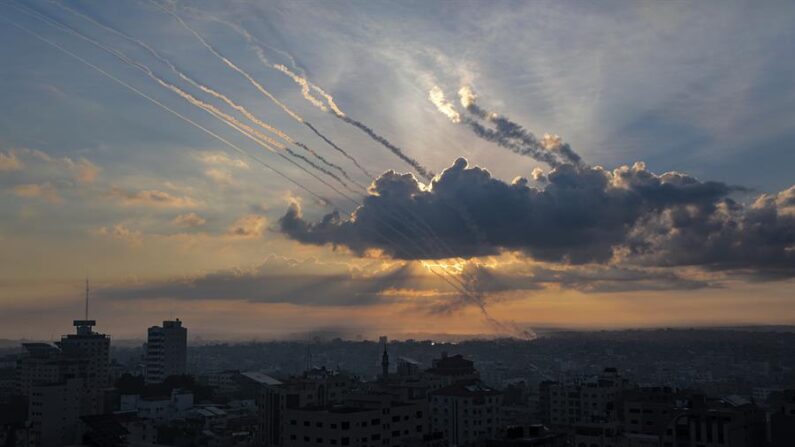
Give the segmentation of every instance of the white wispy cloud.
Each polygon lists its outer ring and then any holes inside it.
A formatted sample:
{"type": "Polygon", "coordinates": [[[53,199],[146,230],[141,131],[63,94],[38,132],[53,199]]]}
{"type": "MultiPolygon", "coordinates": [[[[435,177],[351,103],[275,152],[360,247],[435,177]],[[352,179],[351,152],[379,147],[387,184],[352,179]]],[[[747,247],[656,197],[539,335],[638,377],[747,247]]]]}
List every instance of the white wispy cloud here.
{"type": "Polygon", "coordinates": [[[193,208],[199,206],[199,202],[194,198],[187,196],[177,196],[167,192],[153,189],[134,191],[123,189],[119,187],[113,187],[108,194],[109,197],[119,201],[122,204],[128,206],[143,206],[163,208],[193,208]]]}

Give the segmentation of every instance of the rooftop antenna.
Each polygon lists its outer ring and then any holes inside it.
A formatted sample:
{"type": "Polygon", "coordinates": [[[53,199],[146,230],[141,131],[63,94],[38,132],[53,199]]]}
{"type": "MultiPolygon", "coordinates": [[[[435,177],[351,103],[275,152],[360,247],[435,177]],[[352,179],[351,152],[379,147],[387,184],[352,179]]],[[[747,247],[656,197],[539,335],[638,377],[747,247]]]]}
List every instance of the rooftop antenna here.
{"type": "Polygon", "coordinates": [[[85,320],[88,320],[89,310],[89,280],[90,279],[86,278],[85,287],[85,320]]]}

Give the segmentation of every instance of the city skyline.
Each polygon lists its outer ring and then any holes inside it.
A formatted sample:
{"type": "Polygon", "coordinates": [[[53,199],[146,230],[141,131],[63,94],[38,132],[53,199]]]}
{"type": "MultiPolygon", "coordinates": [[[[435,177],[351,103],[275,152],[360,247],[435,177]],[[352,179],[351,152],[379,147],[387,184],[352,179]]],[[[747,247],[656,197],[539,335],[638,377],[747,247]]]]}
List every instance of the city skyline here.
{"type": "Polygon", "coordinates": [[[0,3],[0,61],[0,169],[0,339],[52,340],[83,315],[83,280],[91,278],[91,320],[115,339],[143,339],[151,325],[176,318],[186,322],[193,339],[274,339],[315,332],[348,338],[424,333],[475,334],[532,338],[535,328],[603,329],[706,326],[794,325],[795,237],[794,62],[791,57],[795,6],[784,3],[673,6],[659,3],[509,2],[480,3],[414,2],[238,2],[224,8],[212,2],[125,2],[104,4],[33,1],[0,3]]]}

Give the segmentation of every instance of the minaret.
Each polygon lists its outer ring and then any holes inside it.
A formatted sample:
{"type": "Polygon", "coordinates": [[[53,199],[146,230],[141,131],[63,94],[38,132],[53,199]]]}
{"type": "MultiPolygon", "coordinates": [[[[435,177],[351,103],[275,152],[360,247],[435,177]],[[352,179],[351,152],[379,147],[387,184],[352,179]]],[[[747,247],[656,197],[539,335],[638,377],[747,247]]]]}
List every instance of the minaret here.
{"type": "Polygon", "coordinates": [[[381,364],[382,368],[382,378],[383,383],[388,381],[389,367],[389,358],[387,350],[387,346],[386,337],[382,337],[384,338],[384,347],[381,364]]]}

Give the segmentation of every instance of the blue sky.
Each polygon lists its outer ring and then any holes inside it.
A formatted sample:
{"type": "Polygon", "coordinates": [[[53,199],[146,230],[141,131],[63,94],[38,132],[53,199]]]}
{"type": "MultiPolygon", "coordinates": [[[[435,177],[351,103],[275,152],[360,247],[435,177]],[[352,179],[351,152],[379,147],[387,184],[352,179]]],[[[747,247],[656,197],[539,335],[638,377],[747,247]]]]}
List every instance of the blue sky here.
{"type": "MultiPolygon", "coordinates": [[[[481,105],[513,120],[538,135],[558,134],[590,165],[612,169],[642,160],[653,174],[677,170],[699,179],[747,188],[731,197],[750,206],[761,193],[775,194],[792,186],[795,161],[795,61],[793,57],[795,6],[790,2],[703,2],[688,6],[655,2],[224,2],[129,2],[69,2],[73,10],[148,43],[190,77],[227,95],[259,118],[312,148],[361,183],[370,183],[350,162],[255,89],[249,82],[218,59],[161,7],[175,12],[219,51],[376,175],[390,169],[408,173],[411,168],[366,135],[305,100],[297,84],[271,65],[283,64],[329,93],[346,115],[365,124],[437,174],[461,156],[505,183],[547,166],[478,138],[437,111],[427,94],[436,85],[453,98],[462,84],[474,87],[481,105]],[[265,66],[241,30],[242,26],[261,46],[271,66],[265,66]]],[[[302,243],[282,233],[277,224],[291,203],[299,203],[307,221],[314,221],[333,209],[194,127],[23,30],[5,22],[0,30],[0,158],[0,235],[0,242],[10,248],[0,255],[0,304],[9,312],[39,312],[39,302],[64,311],[79,297],[80,279],[88,274],[109,291],[228,271],[260,272],[279,258],[289,265],[318,260],[309,271],[357,276],[361,269],[389,271],[402,261],[364,256],[345,249],[302,243]]],[[[244,149],[310,189],[332,199],[344,217],[356,206],[294,166],[153,82],[140,71],[73,34],[55,29],[33,16],[43,14],[150,67],[160,77],[223,109],[224,104],[185,83],[144,49],[49,1],[0,4],[0,20],[17,24],[65,48],[244,149]]],[[[444,295],[444,284],[417,286],[427,280],[413,276],[409,284],[376,291],[378,296],[399,295],[402,303],[361,307],[362,320],[388,315],[391,305],[413,313],[408,288],[444,295]]],[[[429,313],[411,324],[405,315],[396,331],[432,320],[453,331],[488,331],[477,309],[462,305],[473,326],[457,327],[448,316],[429,313]]],[[[297,331],[333,323],[339,310],[333,300],[311,321],[276,327],[275,332],[297,331]]],[[[250,310],[251,296],[236,295],[198,300],[208,309],[237,300],[229,321],[250,310]]],[[[676,273],[716,284],[734,294],[746,287],[685,267],[676,273]]],[[[181,308],[180,297],[164,296],[145,300],[155,322],[163,308],[181,308]]],[[[512,290],[518,296],[584,293],[553,281],[546,293],[512,290]]],[[[628,318],[619,325],[679,323],[682,312],[663,319],[628,318]]],[[[609,326],[611,322],[559,317],[540,323],[609,326]]],[[[534,266],[540,259],[504,260],[515,255],[502,251],[496,264],[534,266]]],[[[107,319],[124,310],[130,301],[108,299],[107,319]]],[[[291,306],[289,288],[278,304],[259,304],[256,312],[271,312],[270,306],[291,306]]],[[[791,281],[760,284],[783,297],[791,281]]],[[[680,291],[640,290],[674,300],[685,299],[680,291]]],[[[747,313],[739,307],[721,321],[738,323],[747,313]]],[[[124,333],[134,334],[139,320],[123,321],[124,333]]],[[[775,312],[751,318],[755,322],[774,322],[775,312]]],[[[496,311],[509,316],[517,298],[496,311]]],[[[792,310],[788,301],[781,301],[770,309],[792,310]]],[[[201,326],[211,312],[194,316],[201,326]]],[[[58,321],[55,310],[41,318],[58,321]]]]}

